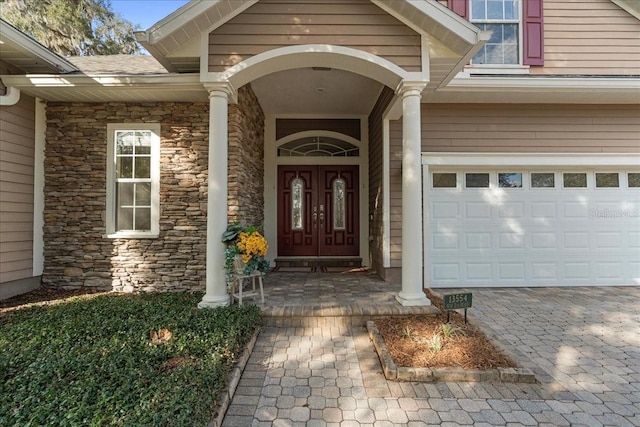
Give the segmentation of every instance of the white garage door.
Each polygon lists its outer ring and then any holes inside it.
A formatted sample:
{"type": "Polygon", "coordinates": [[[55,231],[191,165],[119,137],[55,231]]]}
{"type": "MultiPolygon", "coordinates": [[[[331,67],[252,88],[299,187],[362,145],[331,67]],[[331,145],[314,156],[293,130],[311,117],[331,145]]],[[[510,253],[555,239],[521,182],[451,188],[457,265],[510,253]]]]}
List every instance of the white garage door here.
{"type": "Polygon", "coordinates": [[[427,284],[434,287],[626,285],[640,285],[640,172],[601,170],[528,170],[506,167],[497,170],[465,169],[443,169],[430,171],[426,195],[425,276],[427,284]]]}

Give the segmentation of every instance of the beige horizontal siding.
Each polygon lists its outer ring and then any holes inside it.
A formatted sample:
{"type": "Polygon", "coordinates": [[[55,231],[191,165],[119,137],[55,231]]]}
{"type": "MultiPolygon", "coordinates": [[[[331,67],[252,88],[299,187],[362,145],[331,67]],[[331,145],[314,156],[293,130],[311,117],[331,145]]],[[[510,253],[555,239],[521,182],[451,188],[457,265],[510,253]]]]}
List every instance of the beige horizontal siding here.
{"type": "Polygon", "coordinates": [[[32,276],[33,218],[33,190],[35,102],[33,98],[22,94],[20,100],[15,106],[0,106],[0,283],[28,278],[32,276]]]}
{"type": "Polygon", "coordinates": [[[545,37],[544,56],[544,67],[531,67],[531,74],[619,75],[630,74],[640,75],[640,21],[608,0],[544,0],[544,33],[545,37]]]}
{"type": "MultiPolygon", "coordinates": [[[[640,154],[640,105],[597,105],[589,106],[567,105],[446,105],[430,105],[422,104],[422,152],[485,152],[596,153],[600,152],[640,154]]],[[[391,122],[390,135],[391,256],[392,267],[401,267],[402,191],[401,166],[402,152],[402,121],[391,122]]]]}
{"type": "Polygon", "coordinates": [[[354,48],[380,56],[409,71],[421,71],[421,39],[420,35],[367,0],[314,0],[302,2],[294,0],[263,0],[215,30],[210,35],[209,58],[209,71],[219,72],[253,56],[280,47],[309,44],[327,44],[344,46],[354,48]]]}

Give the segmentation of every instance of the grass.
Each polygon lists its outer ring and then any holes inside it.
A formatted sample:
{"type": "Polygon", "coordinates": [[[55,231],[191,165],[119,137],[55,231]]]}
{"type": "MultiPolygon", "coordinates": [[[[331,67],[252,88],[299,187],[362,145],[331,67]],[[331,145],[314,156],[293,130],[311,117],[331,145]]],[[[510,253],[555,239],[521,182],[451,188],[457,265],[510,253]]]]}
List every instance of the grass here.
{"type": "Polygon", "coordinates": [[[75,297],[56,305],[31,307],[10,312],[0,316],[0,426],[38,426],[43,425],[72,426],[205,425],[213,417],[219,393],[226,388],[227,376],[234,362],[244,349],[259,323],[259,309],[254,305],[235,306],[213,309],[196,309],[202,295],[167,293],[169,294],[102,295],[91,298],[75,297]],[[151,341],[152,331],[163,331],[161,340],[151,341]]]}

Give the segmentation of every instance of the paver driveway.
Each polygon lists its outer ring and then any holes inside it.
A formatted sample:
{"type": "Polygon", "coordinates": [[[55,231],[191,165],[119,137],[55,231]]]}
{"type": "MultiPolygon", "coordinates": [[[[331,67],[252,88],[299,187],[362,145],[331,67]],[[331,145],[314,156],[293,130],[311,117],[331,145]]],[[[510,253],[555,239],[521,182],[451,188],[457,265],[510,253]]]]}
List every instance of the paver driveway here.
{"type": "Polygon", "coordinates": [[[514,352],[521,366],[533,368],[542,384],[460,383],[399,383],[386,380],[382,374],[378,358],[364,328],[265,328],[260,335],[224,421],[223,426],[392,426],[457,425],[640,426],[640,288],[562,288],[474,289],[473,319],[514,352]]]}

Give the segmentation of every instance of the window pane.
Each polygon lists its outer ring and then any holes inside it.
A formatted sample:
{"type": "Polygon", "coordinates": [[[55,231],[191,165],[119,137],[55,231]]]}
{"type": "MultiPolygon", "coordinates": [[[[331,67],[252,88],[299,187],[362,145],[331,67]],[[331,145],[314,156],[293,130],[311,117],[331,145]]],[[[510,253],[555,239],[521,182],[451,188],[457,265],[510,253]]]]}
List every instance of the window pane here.
{"type": "Polygon", "coordinates": [[[467,188],[489,188],[489,173],[468,173],[465,175],[466,185],[467,188]]]}
{"type": "Polygon", "coordinates": [[[135,230],[140,231],[149,231],[151,228],[151,208],[135,208],[135,230]]]}
{"type": "Polygon", "coordinates": [[[339,178],[334,181],[333,186],[333,197],[334,209],[333,228],[339,230],[343,230],[346,228],[345,223],[345,183],[344,179],[339,178]]]}
{"type": "Polygon", "coordinates": [[[134,204],[134,188],[135,184],[131,183],[117,183],[117,196],[116,204],[119,208],[125,206],[132,207],[134,204]]]}
{"type": "Polygon", "coordinates": [[[618,173],[596,173],[596,188],[615,188],[619,187],[619,178],[618,173]]]}
{"type": "Polygon", "coordinates": [[[587,188],[587,177],[586,173],[564,173],[563,176],[564,187],[569,188],[587,188]]]}
{"type": "Polygon", "coordinates": [[[143,206],[147,207],[151,205],[151,183],[135,183],[135,194],[136,206],[143,206]]]}
{"type": "Polygon", "coordinates": [[[116,154],[126,154],[130,155],[133,154],[134,136],[133,132],[127,131],[116,132],[116,154]]]}
{"type": "Polygon", "coordinates": [[[487,5],[487,19],[503,19],[504,17],[503,4],[503,0],[488,0],[487,5]]]}
{"type": "Polygon", "coordinates": [[[117,178],[132,178],[133,166],[133,157],[117,157],[116,164],[116,174],[117,178]]]}
{"type": "Polygon", "coordinates": [[[518,0],[506,0],[505,3],[504,8],[505,12],[504,17],[506,19],[519,19],[518,0]]]}
{"type": "Polygon", "coordinates": [[[292,214],[292,229],[297,230],[303,230],[303,205],[304,187],[304,183],[302,179],[297,178],[292,181],[292,214]]]}
{"type": "Polygon", "coordinates": [[[531,186],[534,188],[555,188],[555,177],[554,173],[531,173],[531,186]]]}
{"type": "Polygon", "coordinates": [[[129,230],[133,230],[133,216],[134,208],[127,208],[119,207],[117,210],[117,231],[129,230]]]}
{"type": "Polygon", "coordinates": [[[636,188],[640,187],[640,173],[628,173],[628,187],[632,188],[636,188]]]}
{"type": "Polygon", "coordinates": [[[486,51],[486,64],[503,64],[504,62],[503,50],[501,45],[488,45],[485,47],[486,51]]]}
{"type": "Polygon", "coordinates": [[[503,64],[519,64],[518,57],[518,49],[517,45],[509,44],[505,44],[503,47],[503,64]]]}
{"type": "Polygon", "coordinates": [[[433,173],[433,188],[456,188],[457,184],[457,180],[456,173],[433,173]]]}
{"type": "Polygon", "coordinates": [[[490,38],[487,42],[487,45],[498,44],[502,43],[504,39],[503,36],[503,24],[485,24],[484,29],[492,32],[490,38]]]}
{"type": "Polygon", "coordinates": [[[522,173],[499,173],[498,175],[499,187],[504,188],[522,188],[522,173]]]}
{"type": "Polygon", "coordinates": [[[150,178],[150,167],[151,161],[150,157],[136,157],[135,162],[135,178],[150,178]]]}
{"type": "Polygon", "coordinates": [[[151,133],[148,131],[137,131],[136,134],[136,143],[135,152],[137,155],[142,154],[151,154],[151,133]]]}
{"type": "Polygon", "coordinates": [[[471,0],[471,19],[486,19],[486,7],[485,0],[471,0]]]}

